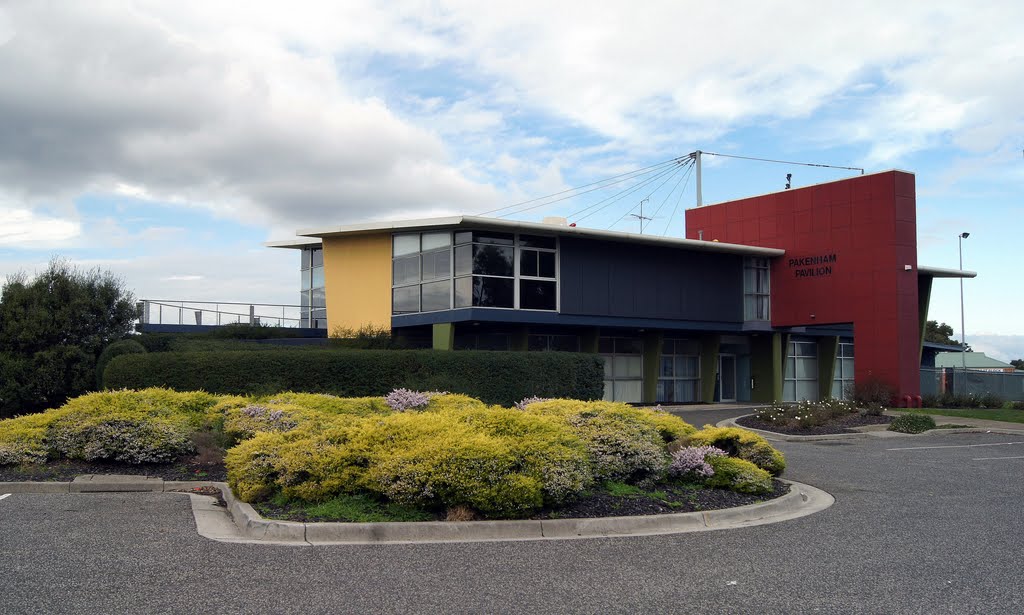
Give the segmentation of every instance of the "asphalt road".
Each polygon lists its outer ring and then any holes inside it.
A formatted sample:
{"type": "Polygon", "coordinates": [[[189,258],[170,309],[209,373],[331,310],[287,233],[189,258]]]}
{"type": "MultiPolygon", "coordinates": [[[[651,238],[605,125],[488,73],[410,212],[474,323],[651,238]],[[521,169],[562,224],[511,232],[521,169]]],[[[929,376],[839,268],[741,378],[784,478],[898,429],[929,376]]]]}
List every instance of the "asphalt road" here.
{"type": "Polygon", "coordinates": [[[533,542],[368,546],[284,547],[210,542],[196,534],[187,497],[170,494],[16,495],[0,500],[0,613],[428,613],[451,612],[490,613],[1024,613],[1024,437],[989,434],[947,434],[910,438],[780,444],[790,463],[787,477],[825,489],[836,497],[835,505],[822,513],[778,524],[735,530],[667,536],[533,542]]]}

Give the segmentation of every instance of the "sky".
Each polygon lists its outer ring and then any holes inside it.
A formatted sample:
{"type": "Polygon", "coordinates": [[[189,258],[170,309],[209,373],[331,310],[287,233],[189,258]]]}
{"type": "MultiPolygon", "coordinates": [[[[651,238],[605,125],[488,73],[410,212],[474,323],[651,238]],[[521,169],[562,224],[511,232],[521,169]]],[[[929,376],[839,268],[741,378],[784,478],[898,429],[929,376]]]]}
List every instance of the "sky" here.
{"type": "MultiPolygon", "coordinates": [[[[0,0],[0,276],[42,270],[53,256],[112,271],[140,298],[296,303],[299,260],[295,251],[263,247],[266,241],[294,238],[296,229],[377,220],[483,213],[703,151],[760,158],[916,173],[919,264],[958,268],[961,231],[964,267],[979,273],[963,285],[967,343],[1002,360],[1024,357],[1024,295],[1018,250],[1024,223],[1024,4],[1017,2],[772,2],[436,1],[217,2],[0,0]]],[[[641,200],[648,220],[642,232],[683,237],[683,210],[695,203],[693,174],[669,163],[665,176],[634,176],[621,199],[605,202],[606,190],[533,208],[504,209],[494,213],[531,221],[558,214],[585,227],[638,232],[641,200]]],[[[796,187],[852,176],[856,171],[705,156],[702,193],[706,204],[779,190],[789,172],[796,187]]],[[[956,280],[936,280],[929,317],[952,325],[960,338],[960,287],[956,280]]]]}

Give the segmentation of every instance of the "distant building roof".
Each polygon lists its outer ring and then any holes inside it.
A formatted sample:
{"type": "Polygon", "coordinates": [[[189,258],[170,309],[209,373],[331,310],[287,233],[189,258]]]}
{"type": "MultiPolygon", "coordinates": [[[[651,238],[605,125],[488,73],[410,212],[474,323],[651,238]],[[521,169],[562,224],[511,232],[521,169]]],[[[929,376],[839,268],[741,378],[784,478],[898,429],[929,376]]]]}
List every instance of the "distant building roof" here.
{"type": "Polygon", "coordinates": [[[935,361],[935,367],[939,367],[954,368],[959,367],[965,363],[968,369],[1015,369],[1012,365],[986,356],[983,352],[969,352],[965,353],[955,352],[941,352],[936,354],[935,361]]]}

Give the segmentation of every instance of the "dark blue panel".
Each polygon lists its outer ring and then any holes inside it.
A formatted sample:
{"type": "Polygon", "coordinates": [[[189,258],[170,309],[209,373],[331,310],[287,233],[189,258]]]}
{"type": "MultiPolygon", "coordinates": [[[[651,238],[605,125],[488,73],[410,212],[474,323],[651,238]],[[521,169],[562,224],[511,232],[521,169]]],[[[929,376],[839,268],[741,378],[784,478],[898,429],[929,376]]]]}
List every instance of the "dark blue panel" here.
{"type": "Polygon", "coordinates": [[[742,256],[737,255],[694,251],[665,247],[563,237],[560,242],[561,313],[568,314],[638,318],[674,319],[694,321],[742,322],[742,256]]]}

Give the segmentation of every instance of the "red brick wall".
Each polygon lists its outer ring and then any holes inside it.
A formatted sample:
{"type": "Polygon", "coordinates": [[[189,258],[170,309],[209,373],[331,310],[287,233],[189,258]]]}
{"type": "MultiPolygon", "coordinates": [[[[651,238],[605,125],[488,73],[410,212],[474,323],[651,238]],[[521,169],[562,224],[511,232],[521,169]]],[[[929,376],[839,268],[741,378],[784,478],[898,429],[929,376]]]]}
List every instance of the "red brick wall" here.
{"type": "Polygon", "coordinates": [[[850,323],[854,325],[856,379],[859,384],[877,378],[895,388],[899,396],[919,394],[919,349],[915,177],[910,173],[891,171],[688,210],[686,214],[686,238],[709,240],[786,249],[786,254],[772,262],[772,325],[780,327],[850,323]]]}

